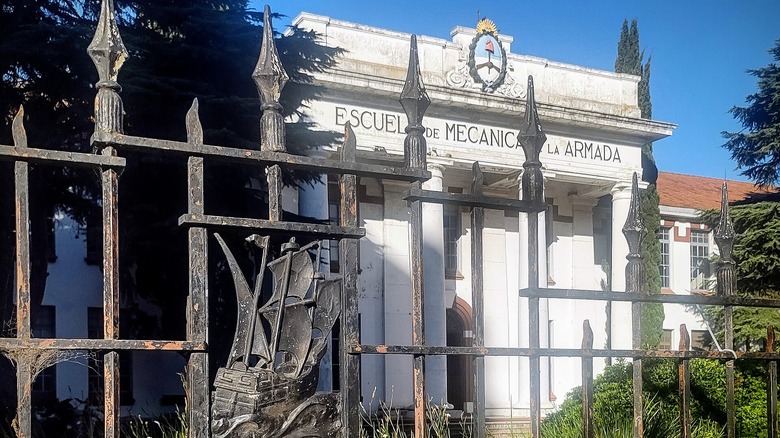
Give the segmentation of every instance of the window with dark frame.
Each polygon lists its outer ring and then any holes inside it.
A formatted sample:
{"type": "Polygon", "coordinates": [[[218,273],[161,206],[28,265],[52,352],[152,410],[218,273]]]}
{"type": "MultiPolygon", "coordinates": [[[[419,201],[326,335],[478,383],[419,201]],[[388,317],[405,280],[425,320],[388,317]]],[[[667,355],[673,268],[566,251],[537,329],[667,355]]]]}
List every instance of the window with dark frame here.
{"type": "MultiPolygon", "coordinates": [[[[39,338],[56,338],[56,307],[49,305],[41,305],[38,309],[36,318],[31,328],[34,337],[39,338]]],[[[56,366],[52,365],[41,371],[33,382],[32,391],[34,395],[49,398],[56,398],[56,366]]]]}
{"type": "Polygon", "coordinates": [[[663,332],[661,341],[658,347],[661,350],[672,350],[672,339],[673,329],[664,329],[663,332]]]}
{"type": "Polygon", "coordinates": [[[455,206],[445,205],[443,211],[444,252],[445,270],[445,277],[449,279],[457,279],[459,275],[458,240],[461,233],[461,221],[459,209],[455,206]]]}
{"type": "Polygon", "coordinates": [[[338,318],[331,330],[331,374],[332,390],[336,391],[340,390],[340,341],[341,323],[340,318],[338,318]]]}
{"type": "Polygon", "coordinates": [[[691,341],[690,345],[692,350],[708,350],[712,348],[712,338],[707,330],[691,330],[690,335],[691,341]]]}
{"type": "Polygon", "coordinates": [[[691,281],[690,286],[691,290],[702,290],[707,289],[707,284],[710,277],[709,242],[709,233],[701,230],[691,230],[690,252],[691,274],[691,281]]]}
{"type": "MultiPolygon", "coordinates": [[[[103,359],[101,353],[97,352],[90,355],[88,359],[88,399],[90,404],[96,406],[102,406],[104,401],[103,359]]],[[[121,351],[119,355],[120,379],[120,406],[126,406],[134,404],[133,387],[133,369],[132,352],[128,351],[121,351]]],[[[103,307],[88,307],[87,335],[89,339],[103,339],[103,307]]]]}
{"type": "Polygon", "coordinates": [[[85,262],[89,265],[101,266],[103,261],[102,254],[103,245],[102,236],[102,211],[98,209],[94,209],[89,212],[86,221],[85,229],[86,245],[86,253],[85,262]]]}
{"type": "MultiPolygon", "coordinates": [[[[340,196],[339,181],[337,177],[328,174],[328,224],[336,226],[340,225],[340,196]]],[[[340,270],[339,240],[328,240],[329,250],[329,264],[331,273],[339,273],[340,270]]]]}
{"type": "Polygon", "coordinates": [[[670,233],[671,229],[667,227],[661,227],[658,236],[660,251],[659,271],[661,280],[661,287],[666,288],[670,288],[670,233]]]}

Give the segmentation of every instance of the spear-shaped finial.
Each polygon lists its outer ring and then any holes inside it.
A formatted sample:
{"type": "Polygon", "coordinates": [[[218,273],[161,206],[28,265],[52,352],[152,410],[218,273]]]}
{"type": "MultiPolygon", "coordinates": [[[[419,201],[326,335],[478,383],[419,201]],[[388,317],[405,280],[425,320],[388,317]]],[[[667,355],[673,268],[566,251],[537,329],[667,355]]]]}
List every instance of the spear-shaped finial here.
{"type": "Polygon", "coordinates": [[[547,138],[541,125],[538,114],[534,89],[533,76],[529,75],[528,82],[525,117],[524,124],[518,135],[518,140],[523,148],[525,156],[525,161],[523,165],[522,186],[523,200],[537,202],[542,202],[543,198],[543,175],[541,171],[541,164],[539,157],[542,148],[547,138]]]}
{"type": "Polygon", "coordinates": [[[542,127],[538,114],[537,104],[535,98],[535,93],[533,76],[529,74],[528,79],[525,119],[523,128],[519,134],[520,138],[525,139],[525,142],[534,145],[539,152],[547,138],[542,127]]]}
{"type": "Polygon", "coordinates": [[[252,76],[257,86],[262,105],[261,132],[261,150],[282,152],[286,151],[285,140],[285,128],[283,118],[281,113],[283,109],[279,102],[281,92],[287,82],[289,77],[282,64],[278,53],[273,35],[270,6],[265,5],[263,16],[263,34],[260,55],[252,76]]]}
{"type": "Polygon", "coordinates": [[[116,20],[113,0],[102,0],[100,15],[95,35],[87,50],[94,63],[99,75],[98,90],[95,103],[95,132],[111,133],[116,132],[123,133],[123,103],[118,93],[122,90],[117,81],[118,72],[128,57],[128,53],[123,43],[116,20]]]}
{"type": "Polygon", "coordinates": [[[726,181],[722,182],[721,197],[721,212],[719,222],[714,234],[715,240],[719,248],[721,261],[732,261],[733,243],[735,234],[732,222],[729,214],[728,195],[728,189],[726,181]]]}
{"type": "Polygon", "coordinates": [[[409,62],[407,76],[400,98],[400,102],[406,114],[408,121],[408,125],[405,130],[407,134],[404,145],[406,166],[411,168],[426,169],[427,146],[422,123],[423,118],[431,102],[421,78],[416,35],[411,35],[409,62]]]}
{"type": "Polygon", "coordinates": [[[641,288],[644,278],[644,274],[641,259],[640,246],[645,234],[645,227],[641,220],[639,200],[638,176],[635,171],[632,178],[632,187],[630,203],[628,215],[622,231],[627,241],[629,249],[629,253],[626,257],[628,261],[626,268],[626,292],[641,292],[641,288]]]}
{"type": "Polygon", "coordinates": [[[112,87],[118,87],[116,83],[119,70],[128,57],[128,52],[124,45],[116,22],[114,6],[113,0],[103,0],[96,32],[87,50],[95,65],[99,75],[100,82],[109,82],[112,87]]]}
{"type": "Polygon", "coordinates": [[[12,135],[15,147],[20,148],[24,148],[28,146],[26,131],[24,127],[24,124],[23,120],[24,116],[24,110],[23,106],[20,106],[19,110],[16,114],[13,120],[12,125],[12,135]]]}
{"type": "Polygon", "coordinates": [[[725,296],[732,295],[735,286],[733,252],[735,233],[729,212],[727,183],[724,180],[721,190],[721,212],[719,222],[714,233],[714,239],[719,248],[720,258],[716,275],[718,295],[725,296]]]}

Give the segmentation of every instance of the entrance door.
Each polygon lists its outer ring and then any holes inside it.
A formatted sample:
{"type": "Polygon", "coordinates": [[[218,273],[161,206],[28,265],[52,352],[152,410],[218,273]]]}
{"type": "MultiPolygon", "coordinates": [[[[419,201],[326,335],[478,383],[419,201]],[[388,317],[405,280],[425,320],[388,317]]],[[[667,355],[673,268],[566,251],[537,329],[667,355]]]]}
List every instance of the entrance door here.
{"type": "MultiPolygon", "coordinates": [[[[447,359],[447,386],[448,402],[453,405],[454,409],[464,410],[464,403],[473,401],[473,360],[470,356],[449,355],[447,359]]],[[[471,307],[457,296],[453,307],[446,310],[447,346],[472,346],[471,307]]]]}

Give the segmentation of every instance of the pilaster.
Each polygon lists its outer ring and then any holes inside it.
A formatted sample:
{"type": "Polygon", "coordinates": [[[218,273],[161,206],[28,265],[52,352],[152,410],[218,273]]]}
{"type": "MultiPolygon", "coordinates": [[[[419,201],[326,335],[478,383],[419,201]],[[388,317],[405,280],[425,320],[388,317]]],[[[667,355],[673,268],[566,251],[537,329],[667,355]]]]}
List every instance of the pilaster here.
{"type": "MultiPolygon", "coordinates": [[[[423,253],[425,304],[425,341],[427,346],[446,346],[445,264],[444,253],[443,204],[424,203],[422,208],[423,224],[423,253]]],[[[445,356],[428,356],[426,360],[426,386],[427,396],[434,405],[447,400],[447,372],[445,356]]],[[[444,191],[443,178],[445,167],[437,163],[428,163],[427,168],[433,176],[422,185],[425,190],[444,191]]]]}
{"type": "MultiPolygon", "coordinates": [[[[620,181],[614,185],[611,191],[612,197],[612,237],[611,288],[615,292],[625,291],[626,283],[625,271],[627,263],[626,257],[629,251],[627,242],[623,234],[622,229],[626,221],[629,211],[631,196],[631,181],[620,181]]],[[[632,344],[631,333],[631,304],[624,302],[612,302],[611,323],[611,348],[616,349],[630,349],[632,344]]]]}

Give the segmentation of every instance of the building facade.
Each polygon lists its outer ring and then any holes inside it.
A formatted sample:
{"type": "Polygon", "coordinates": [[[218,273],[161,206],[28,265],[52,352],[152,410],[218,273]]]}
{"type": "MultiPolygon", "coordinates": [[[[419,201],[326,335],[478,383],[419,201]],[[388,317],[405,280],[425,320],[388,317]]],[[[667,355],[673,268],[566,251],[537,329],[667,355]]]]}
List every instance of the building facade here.
{"type": "MultiPolygon", "coordinates": [[[[528,75],[533,75],[539,114],[548,138],[541,155],[547,205],[540,226],[540,283],[561,289],[624,290],[627,245],[621,231],[629,209],[632,174],[642,172],[641,146],[671,135],[675,125],[641,118],[636,96],[639,77],[585,68],[512,52],[512,36],[499,34],[492,22],[482,21],[476,29],[455,27],[449,40],[418,36],[421,72],[432,102],[424,119],[428,148],[428,168],[433,177],[424,184],[428,190],[468,194],[473,161],[480,161],[484,175],[484,191],[491,196],[518,199],[524,155],[516,140],[524,111],[528,75]]],[[[304,13],[295,18],[294,25],[316,31],[326,45],[346,49],[335,68],[315,75],[315,83],[323,89],[304,116],[322,129],[342,131],[348,122],[355,131],[360,161],[399,164],[403,159],[403,138],[407,121],[398,102],[408,65],[410,35],[304,13]]],[[[403,195],[408,186],[363,177],[359,182],[359,225],[367,231],[360,243],[359,307],[362,344],[410,345],[412,336],[409,211],[403,195]]],[[[473,342],[469,211],[438,205],[424,205],[425,331],[427,345],[469,346],[473,342]]],[[[662,293],[700,293],[708,288],[710,258],[715,249],[710,231],[698,219],[698,210],[718,208],[720,180],[660,172],[658,182],[662,217],[660,234],[662,293]]],[[[528,347],[528,304],[518,293],[527,280],[526,216],[487,211],[484,244],[485,345],[499,347],[528,347]]],[[[57,261],[52,262],[36,336],[87,337],[100,331],[102,297],[101,271],[91,264],[83,232],[64,216],[56,222],[57,261]]],[[[596,348],[630,349],[630,306],[613,302],[609,328],[605,303],[542,299],[540,333],[543,347],[580,348],[582,320],[590,319],[596,348]]],[[[124,414],[157,412],[161,404],[178,402],[184,392],[174,375],[183,368],[183,359],[172,353],[169,361],[135,352],[123,361],[124,414]]],[[[530,405],[528,359],[492,357],[485,359],[486,416],[498,422],[527,417],[530,405]]],[[[405,356],[362,356],[361,392],[366,409],[376,409],[382,401],[402,410],[412,406],[412,358],[405,356]]],[[[469,412],[474,404],[472,362],[464,357],[428,357],[426,365],[427,392],[433,403],[448,402],[457,411],[469,412]]],[[[87,399],[98,388],[100,364],[85,356],[50,368],[36,380],[36,390],[65,398],[87,399]]],[[[313,218],[338,221],[338,186],[325,175],[317,185],[286,189],[284,210],[313,218]]],[[[579,358],[542,359],[543,410],[550,413],[580,381],[579,358]]],[[[674,349],[682,322],[692,331],[694,344],[706,345],[707,329],[689,308],[665,304],[664,346],[674,349]]],[[[323,390],[338,390],[338,355],[328,354],[322,363],[320,385],[323,390]]],[[[752,185],[731,182],[731,199],[740,199],[752,190],[752,185]]],[[[337,245],[329,251],[330,271],[337,276],[339,268],[337,245]]],[[[338,332],[332,334],[331,352],[337,349],[338,332]]],[[[325,156],[339,153],[333,148],[315,152],[325,156]]],[[[604,360],[596,360],[596,371],[606,366],[604,360]]]]}
{"type": "MultiPolygon", "coordinates": [[[[78,339],[103,339],[103,308],[102,235],[99,227],[81,226],[67,215],[59,214],[54,218],[49,253],[48,275],[42,304],[36,313],[32,329],[35,337],[78,339]]],[[[121,381],[120,400],[122,416],[145,417],[174,412],[184,404],[184,389],[181,378],[186,362],[183,356],[174,352],[124,351],[120,356],[121,381]]],[[[75,408],[91,407],[102,413],[103,393],[103,366],[101,355],[77,352],[73,356],[42,371],[33,384],[34,403],[54,399],[69,400],[75,408]]],[[[165,317],[154,304],[123,295],[121,318],[128,319],[125,309],[138,308],[158,319],[165,317]]]]}
{"type": "MultiPolygon", "coordinates": [[[[548,138],[541,155],[548,208],[540,230],[542,283],[560,288],[624,290],[627,245],[621,231],[628,212],[632,173],[642,173],[641,145],[671,135],[675,125],[641,118],[637,100],[638,77],[585,68],[512,52],[512,37],[500,34],[490,20],[482,20],[476,29],[454,27],[451,40],[417,37],[422,77],[432,102],[424,119],[428,148],[428,168],[434,176],[424,186],[429,190],[468,194],[473,161],[481,162],[486,194],[517,199],[524,155],[517,142],[529,75],[533,76],[540,118],[548,138]]],[[[403,157],[403,137],[407,122],[398,102],[408,65],[410,35],[303,13],[292,24],[318,32],[326,45],[346,49],[334,69],[314,75],[324,92],[311,103],[306,117],[323,129],[342,131],[348,122],[355,130],[359,159],[375,162],[399,162],[403,157]]],[[[402,187],[391,182],[362,178],[359,203],[360,225],[368,231],[360,246],[360,294],[361,342],[368,344],[412,344],[408,210],[402,187]]],[[[427,345],[471,345],[470,237],[468,212],[437,205],[424,205],[425,329],[427,345]]],[[[527,276],[526,217],[487,211],[485,233],[485,341],[488,346],[528,347],[527,303],[517,295],[527,276]]],[[[579,348],[582,320],[588,318],[596,329],[594,345],[607,347],[606,313],[604,303],[542,300],[541,333],[543,347],[579,348]]],[[[518,358],[485,358],[486,415],[490,418],[517,418],[529,415],[528,362],[518,358]]],[[[362,360],[362,394],[367,405],[383,400],[401,408],[412,406],[411,356],[364,356],[362,360]]],[[[432,357],[426,363],[427,394],[434,402],[445,401],[467,412],[472,403],[470,362],[464,359],[432,357]]],[[[580,384],[578,359],[558,358],[542,361],[543,408],[552,411],[569,390],[580,384]]],[[[610,345],[615,348],[630,348],[630,310],[628,304],[614,303],[610,345]]],[[[299,213],[328,218],[326,203],[310,202],[328,193],[325,183],[299,192],[299,213]]]]}
{"type": "MultiPolygon", "coordinates": [[[[660,266],[662,294],[710,294],[714,284],[715,266],[711,266],[711,258],[718,253],[712,230],[700,220],[701,211],[720,209],[721,198],[720,188],[724,181],[720,179],[666,172],[658,172],[657,188],[660,199],[661,226],[658,238],[661,250],[660,266]]],[[[724,343],[724,339],[712,339],[712,333],[696,314],[697,309],[682,305],[664,304],[665,318],[663,347],[675,348],[679,339],[679,325],[685,324],[691,335],[691,348],[716,348],[724,343]]],[[[729,202],[741,201],[754,194],[767,194],[771,191],[758,188],[751,183],[732,181],[727,181],[729,202]]]]}

